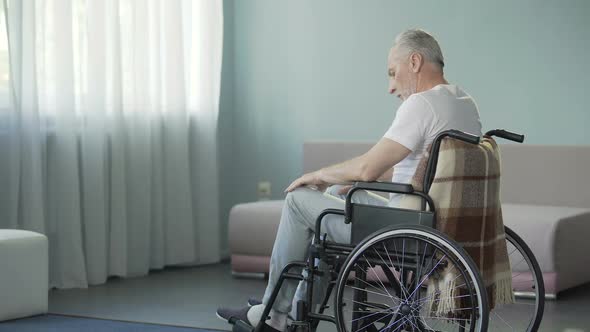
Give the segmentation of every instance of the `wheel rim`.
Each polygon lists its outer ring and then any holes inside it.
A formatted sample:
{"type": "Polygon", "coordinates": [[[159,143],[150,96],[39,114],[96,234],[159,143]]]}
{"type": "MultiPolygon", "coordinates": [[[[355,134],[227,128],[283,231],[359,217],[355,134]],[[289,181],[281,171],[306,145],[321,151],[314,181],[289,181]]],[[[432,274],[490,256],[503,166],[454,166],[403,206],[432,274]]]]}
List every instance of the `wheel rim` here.
{"type": "Polygon", "coordinates": [[[429,230],[405,229],[389,230],[367,240],[351,253],[340,274],[336,296],[336,313],[340,332],[375,331],[395,332],[408,330],[425,331],[431,330],[442,331],[484,331],[488,315],[483,313],[488,304],[479,305],[485,297],[482,293],[482,281],[467,254],[447,239],[429,230]],[[454,282],[452,296],[445,297],[443,292],[435,290],[433,281],[443,275],[451,275],[454,282]],[[445,302],[453,302],[455,310],[452,316],[435,314],[438,306],[445,302]],[[455,271],[453,275],[444,271],[455,271]],[[369,281],[363,279],[367,275],[369,281]]]}
{"type": "Polygon", "coordinates": [[[544,287],[541,273],[537,263],[529,248],[526,245],[513,231],[507,228],[506,232],[507,250],[511,267],[513,292],[515,296],[515,302],[511,304],[507,304],[497,305],[490,313],[489,330],[494,332],[507,331],[536,331],[542,318],[544,303],[544,287]]]}

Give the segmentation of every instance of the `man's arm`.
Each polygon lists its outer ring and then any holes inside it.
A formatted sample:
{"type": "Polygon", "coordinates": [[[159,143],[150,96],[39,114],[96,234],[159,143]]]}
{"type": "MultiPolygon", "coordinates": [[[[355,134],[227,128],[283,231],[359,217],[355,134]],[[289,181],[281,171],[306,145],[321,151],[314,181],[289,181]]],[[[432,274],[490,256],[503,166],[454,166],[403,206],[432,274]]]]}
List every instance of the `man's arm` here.
{"type": "MultiPolygon", "coordinates": [[[[376,181],[391,181],[393,177],[394,169],[394,167],[392,167],[387,169],[384,173],[377,178],[376,181]]],[[[336,192],[340,195],[346,195],[352,187],[352,185],[344,185],[336,192]]]]}
{"type": "Polygon", "coordinates": [[[321,187],[334,184],[347,184],[356,181],[374,181],[412,152],[404,146],[394,141],[387,138],[383,138],[366,153],[362,155],[338,164],[323,168],[317,171],[305,174],[291,183],[285,191],[289,192],[303,185],[315,185],[321,187]]]}
{"type": "Polygon", "coordinates": [[[384,172],[377,180],[390,181],[391,181],[393,176],[394,168],[392,167],[384,172]]]}

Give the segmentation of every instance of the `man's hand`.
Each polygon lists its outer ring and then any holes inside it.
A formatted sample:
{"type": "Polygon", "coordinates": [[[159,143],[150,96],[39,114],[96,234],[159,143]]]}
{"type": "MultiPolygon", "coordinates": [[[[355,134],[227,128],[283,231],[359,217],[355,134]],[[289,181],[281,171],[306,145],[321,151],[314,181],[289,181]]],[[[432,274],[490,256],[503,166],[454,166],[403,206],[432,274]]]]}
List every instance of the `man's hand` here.
{"type": "Polygon", "coordinates": [[[348,193],[352,187],[352,185],[347,185],[345,186],[341,186],[343,187],[339,188],[338,193],[340,195],[344,195],[348,194],[348,193]]]}
{"type": "Polygon", "coordinates": [[[309,185],[318,187],[317,188],[322,191],[325,190],[329,183],[322,181],[319,175],[319,171],[307,173],[297,179],[290,184],[284,192],[290,192],[301,186],[309,185]]]}
{"type": "Polygon", "coordinates": [[[297,179],[288,186],[285,192],[290,192],[299,187],[307,185],[316,186],[323,191],[328,185],[335,184],[349,184],[355,181],[374,181],[385,172],[409,155],[412,152],[404,146],[394,141],[387,138],[383,138],[366,153],[362,155],[335,165],[323,168],[317,171],[306,174],[297,179]]]}

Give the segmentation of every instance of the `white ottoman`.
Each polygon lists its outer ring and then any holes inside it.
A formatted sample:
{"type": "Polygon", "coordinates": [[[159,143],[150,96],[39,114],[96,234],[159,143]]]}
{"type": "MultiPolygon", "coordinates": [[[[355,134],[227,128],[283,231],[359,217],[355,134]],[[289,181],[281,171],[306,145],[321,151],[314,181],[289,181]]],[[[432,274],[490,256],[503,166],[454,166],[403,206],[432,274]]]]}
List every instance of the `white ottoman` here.
{"type": "Polygon", "coordinates": [[[29,231],[9,229],[0,229],[0,321],[46,313],[48,308],[48,242],[47,237],[41,234],[29,231]]]}
{"type": "Polygon", "coordinates": [[[281,211],[285,200],[269,200],[235,205],[230,211],[228,232],[232,272],[235,275],[268,274],[271,254],[280,221],[281,211]]]}

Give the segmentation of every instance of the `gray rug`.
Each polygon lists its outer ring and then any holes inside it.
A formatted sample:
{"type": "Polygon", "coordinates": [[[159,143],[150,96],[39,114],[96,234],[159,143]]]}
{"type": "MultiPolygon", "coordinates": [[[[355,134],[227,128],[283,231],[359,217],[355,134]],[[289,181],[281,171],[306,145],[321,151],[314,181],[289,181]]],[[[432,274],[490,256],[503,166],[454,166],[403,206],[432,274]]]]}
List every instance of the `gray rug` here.
{"type": "Polygon", "coordinates": [[[220,332],[217,330],[203,329],[187,327],[164,325],[145,323],[100,319],[53,314],[49,314],[2,322],[0,322],[0,332],[71,332],[75,331],[96,332],[194,332],[220,332]]]}

